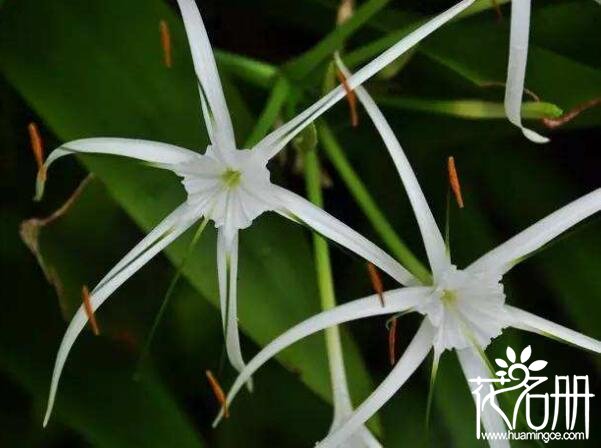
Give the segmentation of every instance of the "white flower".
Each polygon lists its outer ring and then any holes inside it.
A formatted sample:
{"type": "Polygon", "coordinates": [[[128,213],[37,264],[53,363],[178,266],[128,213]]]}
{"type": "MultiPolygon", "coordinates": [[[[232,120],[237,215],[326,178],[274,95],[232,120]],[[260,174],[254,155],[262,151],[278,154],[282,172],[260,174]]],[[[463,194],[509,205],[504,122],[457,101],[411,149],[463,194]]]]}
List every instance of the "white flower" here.
{"type": "MultiPolygon", "coordinates": [[[[462,271],[452,264],[442,236],[413,171],[397,139],[385,118],[365,89],[359,86],[355,91],[382,137],[398,170],[414,211],[423,240],[433,276],[433,284],[421,285],[418,279],[411,279],[410,286],[386,292],[385,306],[381,305],[377,294],[353,301],[316,315],[290,329],[269,344],[251,360],[232,386],[227,398],[229,404],[248,377],[273,356],[300,339],[331,326],[368,317],[414,311],[423,314],[425,318],[409,346],[390,374],[377,388],[336,431],[329,434],[318,446],[322,448],[338,447],[383,406],[400,388],[433,349],[436,363],[443,350],[455,350],[467,378],[486,377],[490,375],[480,352],[508,326],[551,337],[601,354],[601,342],[522,310],[506,304],[501,280],[503,275],[523,259],[574,225],[601,210],[601,189],[597,189],[553,213],[481,257],[462,271]]],[[[505,426],[500,416],[490,408],[481,415],[487,432],[505,432],[505,426]]],[[[508,441],[489,441],[492,447],[508,447],[508,441]]]]}
{"type": "MultiPolygon", "coordinates": [[[[238,231],[251,225],[252,221],[265,211],[274,211],[294,221],[304,223],[316,231],[365,258],[400,282],[408,281],[410,274],[395,260],[362,236],[301,197],[270,182],[267,162],[310,123],[345,96],[344,86],[339,86],[299,115],[267,136],[250,150],[238,150],[232,124],[209,41],[201,16],[193,0],[178,0],[188,38],[199,86],[202,110],[211,143],[203,155],[190,150],[162,143],[118,138],[93,138],[69,142],[51,153],[38,174],[37,199],[42,197],[48,168],[57,158],[74,153],[98,153],[124,156],[140,160],[157,167],[169,170],[181,176],[188,195],[187,200],[161,222],[101,280],[91,293],[90,299],[94,312],[119,287],[137,271],[202,217],[213,220],[218,229],[217,256],[220,303],[228,357],[235,368],[242,370],[244,366],[239,340],[236,303],[237,289],[238,231]]],[[[360,70],[347,83],[352,87],[356,87],[470,5],[475,0],[464,0],[411,33],[360,70]]],[[[80,307],[70,323],[59,349],[53,373],[44,425],[48,422],[53,406],[60,376],[70,350],[88,320],[84,308],[80,307]]]]}

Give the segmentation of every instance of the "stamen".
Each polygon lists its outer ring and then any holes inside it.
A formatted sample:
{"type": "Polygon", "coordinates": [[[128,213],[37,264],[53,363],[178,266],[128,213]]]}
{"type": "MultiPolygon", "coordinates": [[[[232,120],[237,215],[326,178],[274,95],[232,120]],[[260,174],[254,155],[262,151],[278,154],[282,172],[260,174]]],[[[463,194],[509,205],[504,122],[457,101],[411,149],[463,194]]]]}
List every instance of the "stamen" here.
{"type": "Polygon", "coordinates": [[[367,267],[372,286],[378,295],[380,301],[382,306],[385,307],[384,294],[384,290],[382,281],[378,271],[376,267],[371,263],[367,263],[367,267]]]}
{"type": "Polygon", "coordinates": [[[161,20],[159,26],[161,42],[163,53],[163,57],[164,65],[168,68],[172,68],[172,52],[170,30],[168,25],[165,20],[161,20]]]}
{"type": "Polygon", "coordinates": [[[591,99],[578,105],[571,110],[567,112],[559,118],[544,118],[542,121],[544,125],[548,128],[553,129],[557,128],[571,121],[583,112],[601,104],[601,97],[591,99]]]}
{"type": "Polygon", "coordinates": [[[458,174],[456,168],[454,157],[450,156],[448,159],[448,172],[450,185],[455,197],[458,204],[459,208],[464,208],[464,203],[461,190],[461,186],[459,180],[458,174]]]}
{"type": "Polygon", "coordinates": [[[99,327],[96,320],[90,298],[90,294],[88,288],[84,285],[82,288],[82,298],[84,306],[85,311],[92,330],[94,335],[98,336],[100,334],[99,327]]]}
{"type": "Polygon", "coordinates": [[[388,337],[389,359],[391,366],[394,366],[396,362],[396,348],[397,322],[398,318],[394,317],[390,321],[388,337]]]}
{"type": "Polygon", "coordinates": [[[337,76],[344,89],[346,93],[347,102],[349,106],[351,119],[351,123],[352,127],[357,127],[359,123],[359,118],[357,110],[357,100],[356,96],[354,92],[350,87],[348,83],[345,75],[340,70],[336,70],[337,76]]]}
{"type": "Polygon", "coordinates": [[[30,140],[31,148],[34,155],[38,171],[38,175],[40,178],[45,180],[46,174],[44,164],[44,148],[43,141],[40,134],[36,123],[32,122],[28,124],[28,129],[30,140]]]}
{"type": "Polygon", "coordinates": [[[223,409],[223,414],[225,418],[229,418],[229,412],[226,397],[220,385],[210,370],[206,370],[205,372],[211,388],[216,398],[223,409]]]}

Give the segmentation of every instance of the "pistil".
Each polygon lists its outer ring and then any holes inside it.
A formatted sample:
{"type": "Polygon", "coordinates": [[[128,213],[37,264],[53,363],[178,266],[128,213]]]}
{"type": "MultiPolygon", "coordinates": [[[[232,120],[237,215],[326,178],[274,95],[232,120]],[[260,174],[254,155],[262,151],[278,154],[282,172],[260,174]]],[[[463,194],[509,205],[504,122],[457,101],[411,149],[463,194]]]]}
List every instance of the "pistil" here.
{"type": "Polygon", "coordinates": [[[231,169],[227,169],[222,175],[222,178],[226,186],[226,187],[230,188],[234,187],[239,184],[241,177],[242,173],[239,171],[231,169]]]}

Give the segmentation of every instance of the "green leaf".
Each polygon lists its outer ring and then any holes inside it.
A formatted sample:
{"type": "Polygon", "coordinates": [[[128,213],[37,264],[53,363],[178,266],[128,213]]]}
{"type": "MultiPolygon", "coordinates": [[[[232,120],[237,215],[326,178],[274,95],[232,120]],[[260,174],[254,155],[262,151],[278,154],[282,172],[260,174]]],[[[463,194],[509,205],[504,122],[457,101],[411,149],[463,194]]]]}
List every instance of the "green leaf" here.
{"type": "MultiPolygon", "coordinates": [[[[25,0],[7,6],[0,17],[0,59],[3,73],[59,137],[66,140],[84,136],[116,136],[149,138],[194,148],[203,148],[206,141],[201,130],[200,107],[182,24],[165,5],[157,1],[109,1],[91,4],[68,0],[47,3],[25,0]],[[160,19],[169,21],[174,47],[174,66],[170,71],[162,66],[157,27],[160,19]]],[[[259,344],[265,343],[318,309],[318,299],[307,237],[302,229],[271,215],[259,219],[254,227],[242,233],[239,290],[241,324],[244,331],[259,344]]],[[[143,230],[149,230],[183,199],[183,188],[173,175],[115,158],[86,157],[85,165],[102,180],[110,194],[143,230]]],[[[285,365],[300,372],[302,380],[323,398],[330,395],[327,368],[322,338],[314,338],[287,351],[280,358],[285,365]]],[[[215,233],[208,230],[193,260],[187,264],[184,273],[194,287],[216,307],[218,302],[215,266],[215,233]]],[[[251,127],[250,117],[235,89],[224,77],[227,98],[240,140],[251,127]]],[[[357,350],[346,353],[352,388],[360,399],[369,391],[369,380],[357,350]]],[[[183,238],[166,251],[172,262],[177,263],[185,252],[188,238],[183,238]]],[[[60,176],[61,163],[49,175],[51,189],[53,176],[60,176]]]]}

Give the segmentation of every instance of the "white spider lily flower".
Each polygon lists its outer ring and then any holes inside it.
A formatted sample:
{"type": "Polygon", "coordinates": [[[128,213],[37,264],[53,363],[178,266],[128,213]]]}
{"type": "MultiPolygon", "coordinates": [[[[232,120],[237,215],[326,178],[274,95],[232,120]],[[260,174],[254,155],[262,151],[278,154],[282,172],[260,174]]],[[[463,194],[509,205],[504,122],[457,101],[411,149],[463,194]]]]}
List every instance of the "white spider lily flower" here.
{"type": "MultiPolygon", "coordinates": [[[[194,0],[178,0],[188,38],[194,66],[198,80],[202,111],[211,143],[203,154],[164,143],[117,138],[93,138],[69,142],[52,152],[38,174],[36,198],[42,198],[48,168],[57,158],[74,153],[98,153],[130,157],[173,172],[181,177],[188,196],[186,201],[160,223],[101,280],[91,293],[90,302],[94,312],[111,294],[150,260],[200,219],[212,219],[218,229],[217,257],[220,303],[228,357],[233,366],[239,370],[244,368],[239,339],[236,303],[237,290],[238,234],[240,230],[249,227],[255,218],[267,211],[274,211],[294,221],[302,223],[366,259],[403,284],[412,277],[398,262],[368,240],[303,198],[271,183],[267,163],[305,127],[346,95],[343,86],[339,86],[295,118],[267,136],[252,149],[237,150],[233,128],[213,54],[203,22],[194,0]]],[[[348,82],[351,87],[359,85],[473,3],[474,0],[463,0],[408,35],[360,70],[348,82]]],[[[48,421],[52,411],[60,376],[71,348],[88,320],[83,305],[78,310],[69,325],[60,346],[54,368],[44,426],[48,421]]]]}
{"type": "MultiPolygon", "coordinates": [[[[601,189],[596,190],[567,205],[538,222],[486,254],[461,271],[452,264],[442,236],[410,164],[390,126],[373,100],[364,88],[358,87],[355,91],[383,139],[400,175],[416,217],[432,272],[433,284],[422,284],[415,278],[410,286],[386,292],[385,307],[381,306],[377,295],[355,300],[316,315],[297,325],[274,340],[255,356],[236,380],[228,394],[227,401],[229,405],[246,379],[272,357],[298,340],[332,326],[363,318],[414,311],[424,315],[422,324],[406,350],[389,375],[377,388],[336,431],[329,434],[318,446],[322,448],[338,447],[382,407],[401,387],[425,359],[430,351],[434,350],[435,364],[444,350],[455,350],[466,377],[471,378],[489,376],[489,369],[480,352],[508,326],[554,338],[601,354],[601,342],[530,313],[507,304],[501,281],[503,275],[519,262],[576,224],[601,210],[601,189]]],[[[483,424],[487,432],[505,432],[505,426],[500,416],[489,407],[482,414],[483,424]]],[[[508,447],[508,441],[489,441],[492,447],[508,447]]],[[[221,413],[214,422],[220,421],[221,413]]]]}

